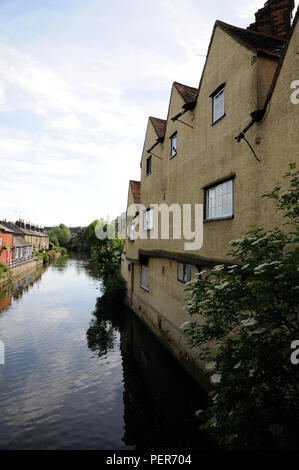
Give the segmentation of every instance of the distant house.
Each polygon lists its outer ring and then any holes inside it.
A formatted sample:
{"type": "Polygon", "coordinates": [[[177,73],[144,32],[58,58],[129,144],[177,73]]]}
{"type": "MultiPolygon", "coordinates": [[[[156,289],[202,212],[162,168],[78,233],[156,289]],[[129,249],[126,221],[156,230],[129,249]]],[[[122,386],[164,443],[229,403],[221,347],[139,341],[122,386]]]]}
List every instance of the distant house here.
{"type": "Polygon", "coordinates": [[[18,220],[15,224],[21,231],[26,241],[34,247],[34,250],[39,251],[45,250],[49,248],[49,237],[42,227],[37,226],[30,223],[26,223],[22,220],[18,220]]]}
{"type": "Polygon", "coordinates": [[[28,260],[32,258],[33,248],[31,244],[27,242],[24,238],[16,235],[14,235],[13,238],[13,262],[19,262],[21,263],[28,260]]]}
{"type": "Polygon", "coordinates": [[[18,226],[11,222],[0,222],[0,225],[4,227],[6,231],[12,235],[12,241],[11,248],[12,254],[9,258],[8,264],[11,265],[21,264],[28,261],[32,258],[33,248],[32,243],[26,241],[24,235],[22,231],[18,226]]]}
{"type": "Polygon", "coordinates": [[[0,225],[0,262],[4,263],[7,265],[11,264],[13,253],[13,232],[8,228],[1,224],[0,225]]]}

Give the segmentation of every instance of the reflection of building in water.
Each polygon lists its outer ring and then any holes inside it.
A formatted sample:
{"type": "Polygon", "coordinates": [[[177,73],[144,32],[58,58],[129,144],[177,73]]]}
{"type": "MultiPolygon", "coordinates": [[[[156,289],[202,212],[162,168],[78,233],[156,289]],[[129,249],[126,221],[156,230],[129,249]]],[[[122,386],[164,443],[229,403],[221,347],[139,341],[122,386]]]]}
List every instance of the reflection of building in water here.
{"type": "Polygon", "coordinates": [[[132,445],[139,449],[198,449],[206,449],[208,444],[203,434],[198,432],[198,420],[194,417],[194,412],[205,407],[206,399],[203,393],[177,362],[153,336],[136,317],[128,312],[124,321],[121,326],[121,341],[120,345],[123,361],[124,401],[124,409],[125,431],[123,439],[126,445],[132,445]]]}
{"type": "Polygon", "coordinates": [[[10,288],[6,288],[8,287],[5,288],[0,290],[0,312],[11,305],[11,298],[12,300],[10,288]]]}
{"type": "Polygon", "coordinates": [[[206,398],[198,387],[181,367],[134,314],[129,311],[123,305],[111,306],[104,296],[97,301],[95,317],[91,322],[87,334],[88,347],[100,357],[107,355],[117,347],[118,331],[120,335],[120,349],[122,360],[124,390],[123,394],[124,412],[124,435],[122,439],[127,446],[133,446],[136,450],[143,449],[187,449],[206,449],[208,445],[204,435],[198,431],[198,422],[194,415],[194,411],[205,408],[206,398]]]}
{"type": "Polygon", "coordinates": [[[21,277],[14,281],[11,288],[13,300],[17,300],[21,298],[25,292],[28,292],[33,285],[37,283],[41,279],[41,275],[44,273],[45,269],[43,266],[37,270],[32,273],[28,274],[25,276],[21,277]]]}
{"type": "Polygon", "coordinates": [[[35,284],[41,279],[41,275],[44,273],[45,269],[44,267],[40,267],[39,269],[33,272],[22,277],[16,278],[13,283],[5,286],[0,290],[0,312],[11,305],[12,300],[17,300],[21,298],[24,294],[26,292],[35,284]]]}

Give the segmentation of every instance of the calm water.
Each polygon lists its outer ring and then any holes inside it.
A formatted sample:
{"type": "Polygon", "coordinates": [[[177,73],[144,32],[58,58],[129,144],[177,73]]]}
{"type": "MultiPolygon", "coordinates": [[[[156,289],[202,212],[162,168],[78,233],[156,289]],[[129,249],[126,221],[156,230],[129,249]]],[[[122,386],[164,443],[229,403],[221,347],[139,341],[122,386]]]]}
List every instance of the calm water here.
{"type": "Polygon", "coordinates": [[[204,449],[208,446],[203,435],[198,432],[198,424],[194,416],[194,411],[203,407],[204,397],[196,386],[133,314],[122,309],[113,312],[96,307],[97,298],[101,296],[100,283],[96,278],[89,260],[73,256],[60,259],[53,265],[18,282],[7,291],[0,290],[0,340],[4,342],[6,350],[6,365],[0,365],[0,449],[149,449],[204,449]]]}

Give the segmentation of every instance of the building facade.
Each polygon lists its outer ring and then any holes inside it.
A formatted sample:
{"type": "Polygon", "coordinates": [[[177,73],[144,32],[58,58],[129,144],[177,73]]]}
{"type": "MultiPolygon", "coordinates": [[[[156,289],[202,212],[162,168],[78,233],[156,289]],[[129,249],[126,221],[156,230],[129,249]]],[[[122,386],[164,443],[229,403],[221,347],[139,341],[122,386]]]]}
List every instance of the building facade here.
{"type": "Polygon", "coordinates": [[[34,251],[43,251],[49,249],[49,237],[42,227],[28,223],[26,223],[22,220],[18,220],[15,225],[17,226],[22,233],[25,239],[29,244],[33,246],[34,251]]]}
{"type": "Polygon", "coordinates": [[[7,266],[11,263],[13,255],[13,232],[2,224],[0,224],[0,263],[3,263],[7,265],[7,266]]]}
{"type": "Polygon", "coordinates": [[[271,190],[293,162],[299,163],[299,92],[295,92],[299,85],[299,36],[298,11],[291,26],[291,20],[294,4],[292,0],[269,0],[256,15],[256,22],[246,30],[219,21],[215,23],[205,65],[198,89],[175,82],[172,87],[167,119],[149,118],[141,161],[141,181],[129,183],[127,219],[128,233],[122,257],[122,272],[128,287],[128,302],[133,309],[201,384],[205,381],[204,369],[195,352],[188,347],[181,325],[189,319],[184,310],[186,295],[185,284],[201,270],[208,270],[218,264],[230,263],[230,241],[237,239],[252,225],[259,225],[267,229],[283,224],[282,216],[276,212],[272,202],[261,196],[271,190]],[[183,215],[184,205],[190,207],[191,214],[189,232],[198,238],[199,246],[186,243],[186,237],[178,235],[175,211],[180,208],[183,215]],[[172,210],[169,220],[169,237],[156,232],[156,227],[161,227],[162,218],[157,214],[163,205],[172,210]],[[203,223],[199,224],[194,208],[197,204],[201,207],[203,223]]]}

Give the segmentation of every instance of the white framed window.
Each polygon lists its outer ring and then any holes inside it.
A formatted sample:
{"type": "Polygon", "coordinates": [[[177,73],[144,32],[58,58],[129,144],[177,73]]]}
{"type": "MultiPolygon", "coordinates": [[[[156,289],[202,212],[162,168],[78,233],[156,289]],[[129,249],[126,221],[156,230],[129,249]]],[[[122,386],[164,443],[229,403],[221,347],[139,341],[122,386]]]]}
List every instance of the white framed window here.
{"type": "Polygon", "coordinates": [[[147,291],[149,291],[150,285],[149,268],[149,267],[141,265],[141,278],[140,282],[141,288],[142,288],[147,291]]]}
{"type": "Polygon", "coordinates": [[[217,185],[206,190],[206,194],[205,201],[206,205],[205,210],[205,216],[206,220],[213,219],[218,219],[232,217],[233,215],[233,182],[234,181],[230,180],[223,183],[217,185]]]}
{"type": "Polygon", "coordinates": [[[224,116],[224,89],[223,89],[213,97],[213,122],[215,122],[224,116]]]}
{"type": "Polygon", "coordinates": [[[153,208],[149,208],[151,209],[144,210],[143,213],[143,230],[145,231],[153,229],[153,208]]]}
{"type": "Polygon", "coordinates": [[[2,242],[2,238],[0,238],[0,245],[1,247],[3,243],[2,242]]]}
{"type": "Polygon", "coordinates": [[[171,137],[170,141],[171,139],[171,145],[170,158],[173,158],[177,153],[177,133],[176,133],[171,137]]]}
{"type": "Polygon", "coordinates": [[[134,241],[135,239],[135,224],[134,220],[131,220],[129,223],[128,231],[128,235],[129,241],[134,241]]]}
{"type": "Polygon", "coordinates": [[[178,266],[178,280],[185,283],[190,281],[191,279],[191,266],[187,264],[181,263],[179,261],[178,266]]]}

